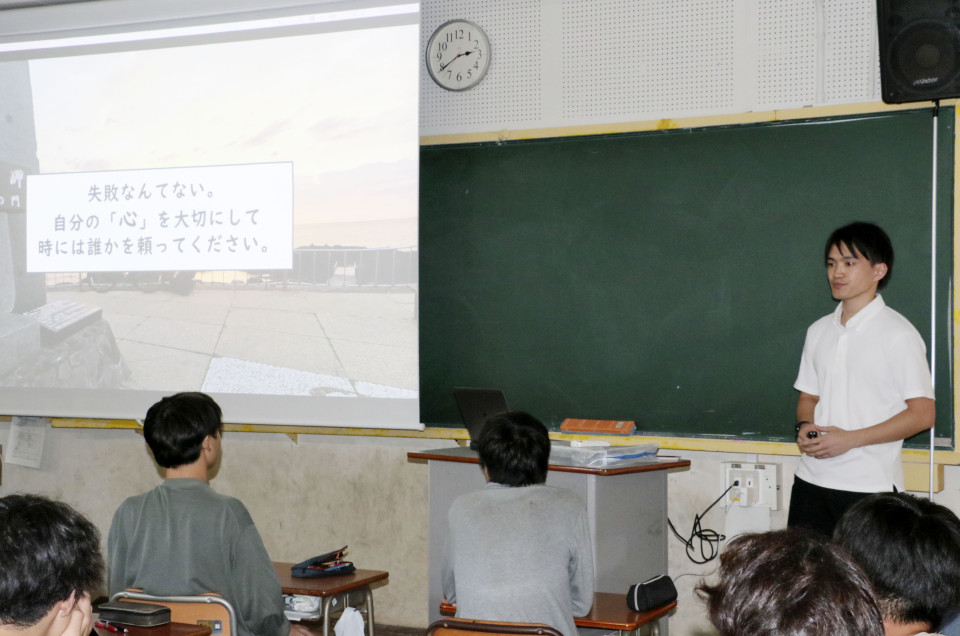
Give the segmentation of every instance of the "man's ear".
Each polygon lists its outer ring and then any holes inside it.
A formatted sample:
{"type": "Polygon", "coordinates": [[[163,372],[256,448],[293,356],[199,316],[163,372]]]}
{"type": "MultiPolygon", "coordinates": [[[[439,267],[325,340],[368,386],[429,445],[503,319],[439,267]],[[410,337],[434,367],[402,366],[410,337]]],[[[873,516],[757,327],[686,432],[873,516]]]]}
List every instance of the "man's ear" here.
{"type": "Polygon", "coordinates": [[[883,279],[886,275],[888,271],[888,266],[884,263],[879,263],[872,265],[872,267],[875,281],[878,282],[883,279]]]}
{"type": "Polygon", "coordinates": [[[74,590],[68,598],[57,602],[54,606],[58,616],[66,616],[70,614],[76,604],[76,593],[74,590]]]}

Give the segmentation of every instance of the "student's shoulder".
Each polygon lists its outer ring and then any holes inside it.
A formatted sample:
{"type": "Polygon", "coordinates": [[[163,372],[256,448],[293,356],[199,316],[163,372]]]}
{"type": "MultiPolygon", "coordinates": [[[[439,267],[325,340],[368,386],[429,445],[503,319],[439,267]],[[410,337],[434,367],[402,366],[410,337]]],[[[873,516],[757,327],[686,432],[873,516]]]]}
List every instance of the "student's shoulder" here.
{"type": "Polygon", "coordinates": [[[211,489],[209,495],[212,504],[221,508],[240,518],[246,519],[250,519],[250,514],[244,503],[239,499],[230,495],[219,493],[211,489]]]}
{"type": "Polygon", "coordinates": [[[207,483],[200,480],[190,479],[168,479],[155,490],[166,490],[168,495],[175,506],[185,511],[195,512],[202,509],[203,513],[217,515],[228,514],[243,520],[249,520],[250,516],[248,511],[243,502],[235,497],[217,492],[207,483]]]}
{"type": "Polygon", "coordinates": [[[469,509],[477,505],[497,498],[494,490],[488,486],[484,488],[462,494],[456,497],[452,503],[450,509],[451,511],[461,509],[469,509]]]}
{"type": "Polygon", "coordinates": [[[564,514],[576,511],[585,510],[585,499],[578,492],[565,488],[543,484],[526,487],[526,496],[528,500],[537,504],[546,506],[555,510],[563,510],[564,514]]]}
{"type": "Polygon", "coordinates": [[[117,508],[114,514],[115,519],[127,514],[138,514],[138,511],[143,508],[144,503],[152,491],[148,491],[146,492],[126,497],[117,508]]]}
{"type": "Polygon", "coordinates": [[[543,484],[515,487],[511,487],[495,484],[489,484],[484,488],[464,494],[456,498],[451,505],[448,514],[450,519],[488,514],[492,510],[500,510],[517,506],[526,507],[532,505],[540,505],[554,510],[573,511],[585,510],[585,501],[581,495],[571,490],[543,484]]]}

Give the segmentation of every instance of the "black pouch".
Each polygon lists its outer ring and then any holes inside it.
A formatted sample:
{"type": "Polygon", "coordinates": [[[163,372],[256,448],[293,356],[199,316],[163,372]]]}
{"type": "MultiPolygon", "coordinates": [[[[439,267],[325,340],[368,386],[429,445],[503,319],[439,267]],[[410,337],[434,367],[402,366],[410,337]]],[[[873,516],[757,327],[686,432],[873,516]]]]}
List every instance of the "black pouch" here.
{"type": "Polygon", "coordinates": [[[666,575],[659,575],[641,583],[630,586],[626,598],[628,607],[633,611],[642,612],[647,612],[676,601],[678,597],[678,592],[671,578],[666,575]]]}
{"type": "Polygon", "coordinates": [[[347,549],[347,545],[342,548],[306,560],[291,566],[291,575],[296,578],[314,578],[349,574],[356,570],[352,562],[340,560],[347,549]]]}
{"type": "Polygon", "coordinates": [[[135,602],[124,600],[118,600],[100,604],[98,609],[100,621],[144,627],[151,627],[166,624],[171,621],[171,611],[169,607],[159,604],[135,602]]]}

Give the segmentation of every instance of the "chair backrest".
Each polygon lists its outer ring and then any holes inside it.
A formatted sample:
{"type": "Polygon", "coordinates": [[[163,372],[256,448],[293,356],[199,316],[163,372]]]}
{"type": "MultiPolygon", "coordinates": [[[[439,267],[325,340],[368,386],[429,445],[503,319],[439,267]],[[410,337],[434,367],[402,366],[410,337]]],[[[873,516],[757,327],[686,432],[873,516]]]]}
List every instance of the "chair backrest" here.
{"type": "Polygon", "coordinates": [[[122,600],[128,600],[136,602],[153,603],[164,605],[171,609],[171,621],[189,624],[201,624],[210,626],[212,631],[211,636],[233,636],[233,631],[236,624],[236,614],[231,604],[221,596],[213,593],[198,595],[170,596],[161,596],[146,594],[140,591],[124,590],[111,596],[111,601],[122,600]]]}
{"type": "Polygon", "coordinates": [[[496,635],[557,636],[563,636],[558,630],[545,624],[529,623],[499,622],[459,618],[445,618],[435,622],[429,626],[426,632],[426,636],[475,636],[479,634],[491,636],[496,635]]]}

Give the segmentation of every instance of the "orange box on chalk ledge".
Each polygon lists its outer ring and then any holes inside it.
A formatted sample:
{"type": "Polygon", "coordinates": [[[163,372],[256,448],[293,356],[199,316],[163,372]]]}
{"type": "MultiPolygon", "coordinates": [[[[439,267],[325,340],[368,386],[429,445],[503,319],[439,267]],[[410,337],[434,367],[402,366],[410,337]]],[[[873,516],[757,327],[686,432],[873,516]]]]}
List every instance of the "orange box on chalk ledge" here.
{"type": "Polygon", "coordinates": [[[631,421],[605,420],[579,419],[568,418],[563,421],[560,429],[562,433],[581,434],[629,435],[635,431],[635,422],[631,421]]]}

